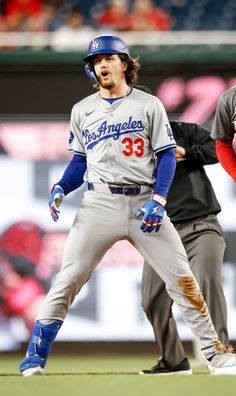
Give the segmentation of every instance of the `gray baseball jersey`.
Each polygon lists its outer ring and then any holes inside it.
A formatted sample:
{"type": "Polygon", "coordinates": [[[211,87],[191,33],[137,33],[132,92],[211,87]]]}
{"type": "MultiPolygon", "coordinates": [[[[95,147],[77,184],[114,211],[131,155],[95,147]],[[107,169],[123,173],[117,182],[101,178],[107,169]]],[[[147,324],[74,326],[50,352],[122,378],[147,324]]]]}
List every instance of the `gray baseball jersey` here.
{"type": "Polygon", "coordinates": [[[220,140],[224,140],[226,141],[233,140],[236,129],[236,85],[223,93],[219,99],[217,105],[211,136],[213,139],[220,140]]]}
{"type": "Polygon", "coordinates": [[[117,184],[130,184],[153,185],[155,181],[155,172],[156,164],[154,154],[166,148],[175,147],[176,145],[165,110],[161,102],[158,98],[143,92],[137,89],[134,89],[124,98],[117,100],[111,104],[101,98],[99,93],[91,95],[75,105],[72,110],[71,121],[70,126],[71,132],[69,144],[69,149],[76,154],[87,155],[87,171],[85,175],[85,180],[91,182],[103,182],[117,184]]]}

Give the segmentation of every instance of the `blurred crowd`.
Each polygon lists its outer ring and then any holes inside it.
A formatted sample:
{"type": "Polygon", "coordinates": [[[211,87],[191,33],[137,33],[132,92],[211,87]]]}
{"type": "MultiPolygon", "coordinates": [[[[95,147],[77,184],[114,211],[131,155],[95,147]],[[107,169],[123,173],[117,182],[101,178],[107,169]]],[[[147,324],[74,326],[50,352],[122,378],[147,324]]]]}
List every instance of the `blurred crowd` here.
{"type": "MultiPolygon", "coordinates": [[[[158,2],[151,0],[102,0],[98,1],[84,0],[0,0],[0,31],[5,32],[10,32],[14,31],[41,32],[43,31],[52,32],[60,30],[65,31],[83,30],[84,31],[91,30],[128,31],[166,31],[171,29],[173,25],[173,20],[166,10],[156,4],[158,2]]],[[[176,2],[184,0],[172,0],[176,2]]]]}
{"type": "MultiPolygon", "coordinates": [[[[56,51],[77,50],[76,42],[87,42],[94,32],[114,32],[125,31],[134,32],[196,30],[236,30],[236,0],[119,0],[0,0],[0,32],[50,32],[50,44],[45,44],[56,51]]],[[[15,42],[5,43],[3,37],[0,46],[1,50],[21,47],[22,43],[15,45],[15,42]]],[[[8,35],[8,40],[12,40],[12,35],[8,35]]],[[[37,49],[37,44],[32,46],[37,49]]]]}

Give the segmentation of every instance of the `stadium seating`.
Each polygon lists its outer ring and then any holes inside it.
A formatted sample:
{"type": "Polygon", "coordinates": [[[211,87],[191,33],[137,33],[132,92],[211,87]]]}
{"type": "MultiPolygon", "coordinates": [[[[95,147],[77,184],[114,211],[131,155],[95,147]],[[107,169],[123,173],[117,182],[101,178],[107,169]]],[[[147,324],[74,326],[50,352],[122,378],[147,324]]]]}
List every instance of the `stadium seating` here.
{"type": "MultiPolygon", "coordinates": [[[[236,0],[158,0],[154,0],[155,5],[161,7],[164,9],[172,16],[174,21],[173,30],[236,30],[236,0]]],[[[90,21],[91,15],[91,10],[93,11],[94,7],[105,5],[109,2],[105,0],[101,1],[95,0],[86,0],[86,2],[80,2],[80,7],[89,22],[90,21]]],[[[129,3],[132,8],[132,0],[129,3]]]]}
{"type": "MultiPolygon", "coordinates": [[[[153,3],[158,7],[162,8],[172,17],[173,21],[172,30],[176,31],[193,30],[236,30],[236,0],[153,0],[153,3]]],[[[85,24],[95,28],[98,26],[94,26],[94,14],[103,9],[109,4],[110,0],[88,0],[84,1],[76,0],[61,0],[63,12],[67,12],[70,8],[77,10],[83,14],[85,24]]],[[[7,0],[0,0],[0,17],[4,12],[4,4],[6,4],[7,0]]],[[[134,0],[127,0],[131,11],[132,8],[132,4],[134,0]]],[[[45,4],[48,3],[44,0],[45,4]]]]}

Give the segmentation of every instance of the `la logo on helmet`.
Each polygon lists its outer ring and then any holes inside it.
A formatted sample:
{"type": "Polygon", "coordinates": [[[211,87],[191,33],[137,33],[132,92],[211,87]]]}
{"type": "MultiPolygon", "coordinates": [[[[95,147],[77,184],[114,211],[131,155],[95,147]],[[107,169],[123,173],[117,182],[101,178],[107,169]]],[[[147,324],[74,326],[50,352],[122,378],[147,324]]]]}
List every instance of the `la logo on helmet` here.
{"type": "Polygon", "coordinates": [[[97,42],[94,38],[92,46],[93,49],[98,49],[100,46],[99,42],[97,42]]]}

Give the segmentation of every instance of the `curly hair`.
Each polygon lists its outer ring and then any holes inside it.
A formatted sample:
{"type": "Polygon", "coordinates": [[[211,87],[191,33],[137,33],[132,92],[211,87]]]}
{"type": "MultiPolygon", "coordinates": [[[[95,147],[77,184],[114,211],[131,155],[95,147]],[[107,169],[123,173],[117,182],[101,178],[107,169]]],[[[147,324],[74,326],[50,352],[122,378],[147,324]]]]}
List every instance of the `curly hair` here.
{"type": "Polygon", "coordinates": [[[127,55],[123,54],[118,54],[122,62],[126,62],[127,64],[127,68],[125,72],[126,81],[127,85],[132,86],[136,84],[138,79],[138,72],[140,68],[140,64],[138,58],[136,58],[128,57],[127,55]]]}

